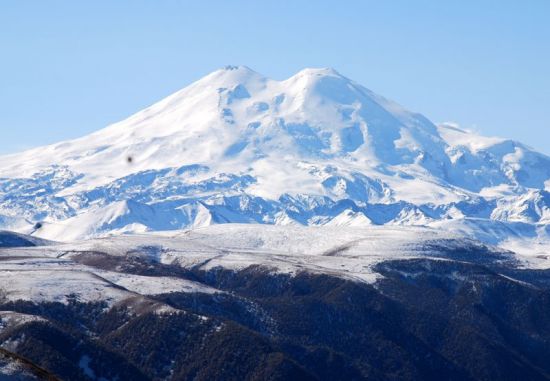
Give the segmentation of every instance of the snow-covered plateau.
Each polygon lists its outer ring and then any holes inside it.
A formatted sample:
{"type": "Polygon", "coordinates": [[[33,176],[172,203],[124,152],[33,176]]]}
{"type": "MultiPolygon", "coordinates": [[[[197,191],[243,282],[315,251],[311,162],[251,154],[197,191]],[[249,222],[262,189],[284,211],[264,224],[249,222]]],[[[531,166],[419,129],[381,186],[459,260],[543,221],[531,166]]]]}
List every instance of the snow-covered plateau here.
{"type": "Polygon", "coordinates": [[[532,266],[545,267],[550,245],[550,158],[516,141],[484,137],[451,124],[436,125],[420,114],[408,111],[331,69],[306,69],[283,81],[269,79],[243,66],[218,70],[127,119],[81,138],[0,157],[0,228],[50,240],[67,242],[130,233],[189,230],[225,223],[307,226],[356,227],[383,226],[387,229],[367,229],[365,234],[384,234],[402,226],[412,226],[428,234],[453,234],[504,247],[532,259],[532,266]]]}
{"type": "MultiPolygon", "coordinates": [[[[149,276],[127,268],[135,262],[141,266],[148,264],[191,272],[207,272],[221,269],[238,272],[257,267],[272,273],[293,276],[301,273],[322,274],[357,282],[373,284],[382,277],[375,266],[386,261],[425,259],[445,261],[457,259],[457,251],[463,252],[464,258],[477,264],[492,263],[516,268],[547,267],[547,258],[515,255],[511,252],[473,240],[464,239],[461,234],[449,234],[437,229],[398,226],[330,227],[275,226],[254,224],[223,224],[185,231],[136,234],[107,237],[69,243],[49,243],[43,246],[0,247],[0,299],[11,301],[25,300],[36,303],[104,302],[111,306],[129,302],[143,304],[142,297],[175,292],[213,294],[223,291],[189,279],[181,279],[179,272],[172,277],[169,272],[149,276]],[[473,259],[467,253],[476,253],[473,259]]],[[[166,306],[154,305],[164,312],[166,306]]]]}

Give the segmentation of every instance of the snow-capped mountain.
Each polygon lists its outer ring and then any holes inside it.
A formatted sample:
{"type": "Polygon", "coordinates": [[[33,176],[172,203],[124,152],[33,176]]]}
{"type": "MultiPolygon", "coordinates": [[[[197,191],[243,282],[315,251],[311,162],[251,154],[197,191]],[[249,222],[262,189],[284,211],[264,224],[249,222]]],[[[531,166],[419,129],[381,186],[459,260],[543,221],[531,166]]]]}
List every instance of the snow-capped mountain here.
{"type": "Polygon", "coordinates": [[[408,111],[331,69],[306,69],[283,81],[269,79],[243,66],[218,70],[129,118],[84,137],[0,158],[0,227],[55,240],[70,240],[116,233],[181,229],[228,222],[288,225],[417,225],[457,230],[492,243],[507,242],[511,239],[535,239],[544,243],[548,239],[550,216],[550,158],[514,141],[480,136],[450,124],[436,125],[420,114],[408,111]]]}

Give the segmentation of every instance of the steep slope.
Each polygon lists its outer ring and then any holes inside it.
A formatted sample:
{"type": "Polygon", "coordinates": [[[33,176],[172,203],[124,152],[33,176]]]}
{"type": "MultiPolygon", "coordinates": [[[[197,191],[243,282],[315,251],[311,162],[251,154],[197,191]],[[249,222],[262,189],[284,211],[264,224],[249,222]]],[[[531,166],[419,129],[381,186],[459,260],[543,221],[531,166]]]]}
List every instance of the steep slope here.
{"type": "Polygon", "coordinates": [[[546,193],[550,187],[550,158],[514,141],[481,137],[448,124],[437,126],[422,115],[412,112],[378,95],[331,69],[306,69],[283,81],[268,79],[246,67],[240,66],[218,70],[135,115],[82,138],[3,157],[0,161],[0,226],[50,239],[66,240],[120,233],[179,229],[228,222],[273,224],[332,225],[445,225],[448,219],[462,226],[470,226],[480,219],[498,229],[503,241],[510,230],[524,239],[522,230],[515,230],[518,222],[535,226],[548,224],[546,193]]]}

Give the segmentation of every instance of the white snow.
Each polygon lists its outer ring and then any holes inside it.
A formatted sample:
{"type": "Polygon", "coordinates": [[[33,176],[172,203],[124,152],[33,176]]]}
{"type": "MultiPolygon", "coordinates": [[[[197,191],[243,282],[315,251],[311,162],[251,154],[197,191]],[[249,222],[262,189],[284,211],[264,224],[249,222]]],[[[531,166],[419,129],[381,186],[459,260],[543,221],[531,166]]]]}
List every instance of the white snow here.
{"type": "MultiPolygon", "coordinates": [[[[52,256],[60,252],[68,252],[63,258],[67,260],[78,251],[99,251],[122,257],[132,251],[145,251],[162,263],[179,265],[186,268],[197,267],[206,270],[219,266],[223,268],[238,270],[257,265],[279,273],[295,274],[301,271],[329,274],[369,282],[375,281],[378,277],[372,267],[379,262],[392,259],[422,257],[428,255],[424,243],[439,239],[460,238],[463,236],[425,227],[370,226],[364,227],[335,226],[317,227],[258,225],[250,224],[224,224],[180,232],[162,232],[154,234],[130,235],[92,240],[33,250],[42,250],[52,256]]],[[[193,292],[216,292],[216,290],[186,281],[178,281],[167,278],[152,278],[113,273],[97,272],[100,276],[133,291],[145,294],[155,294],[174,291],[193,292]]]]}
{"type": "Polygon", "coordinates": [[[128,118],[84,137],[1,157],[0,166],[0,228],[8,228],[40,237],[68,242],[80,239],[131,233],[195,228],[222,223],[252,223],[290,225],[366,226],[374,224],[437,226],[446,220],[485,219],[484,225],[499,229],[500,242],[506,240],[505,232],[521,233],[529,229],[500,229],[499,223],[549,224],[549,198],[542,193],[550,181],[550,158],[518,142],[500,138],[484,137],[450,123],[437,126],[426,118],[376,94],[332,69],[305,69],[284,81],[271,80],[242,65],[220,69],[128,118]]]}
{"type": "MultiPolygon", "coordinates": [[[[15,249],[0,249],[0,258],[9,255],[10,259],[0,260],[0,298],[11,301],[26,300],[38,303],[45,302],[68,303],[69,299],[83,302],[92,302],[105,301],[110,306],[122,301],[135,299],[136,295],[141,295],[145,296],[176,292],[193,293],[215,293],[220,291],[202,284],[188,280],[178,278],[157,276],[143,276],[104,270],[76,263],[69,259],[70,255],[64,255],[69,251],[86,249],[82,244],[72,247],[66,245],[56,246],[23,248],[15,249]]],[[[0,312],[0,323],[6,319],[23,319],[25,315],[4,315],[0,312]]],[[[124,243],[125,251],[137,248],[124,243]]],[[[162,310],[162,305],[156,309],[162,310]]]]}
{"type": "Polygon", "coordinates": [[[211,294],[220,292],[219,290],[199,283],[184,279],[171,277],[147,276],[142,276],[117,272],[113,272],[99,271],[102,277],[130,291],[143,295],[154,295],[177,292],[190,293],[206,293],[211,294]]]}
{"type": "Polygon", "coordinates": [[[72,271],[61,269],[35,270],[31,269],[19,270],[7,270],[0,267],[0,276],[2,280],[0,290],[9,301],[26,300],[38,303],[45,302],[52,302],[67,303],[71,299],[83,302],[89,302],[106,301],[111,304],[124,299],[128,297],[128,293],[114,287],[93,273],[81,271],[72,271]]]}
{"type": "MultiPolygon", "coordinates": [[[[0,249],[0,298],[14,301],[19,300],[68,303],[72,299],[82,302],[106,302],[109,307],[122,303],[137,311],[149,310],[158,313],[172,313],[176,311],[164,304],[148,300],[148,296],[176,292],[214,294],[222,291],[194,281],[166,276],[144,276],[97,268],[78,263],[77,259],[96,251],[128,260],[133,256],[138,255],[155,262],[203,270],[218,268],[238,270],[259,266],[267,271],[294,276],[299,273],[327,274],[356,281],[372,283],[381,277],[375,270],[375,265],[386,260],[421,258],[447,259],[433,243],[440,242],[444,247],[455,248],[478,243],[471,241],[483,233],[498,240],[498,231],[510,227],[486,226],[484,220],[472,221],[463,219],[442,221],[438,228],[401,226],[284,226],[249,224],[223,224],[183,231],[174,231],[118,236],[39,247],[0,249]]],[[[519,237],[506,241],[505,248],[516,252],[515,257],[526,268],[550,268],[549,246],[544,239],[535,244],[535,240],[525,241],[519,237]]],[[[3,312],[0,316],[0,328],[33,320],[31,316],[3,312]]],[[[488,250],[502,250],[490,245],[488,250]]],[[[538,235],[542,238],[543,234],[539,227],[538,235]]]]}
{"type": "Polygon", "coordinates": [[[46,321],[42,317],[33,315],[19,313],[11,311],[0,311],[0,332],[6,329],[10,329],[30,322],[41,321],[46,321]]]}
{"type": "Polygon", "coordinates": [[[29,371],[25,365],[19,361],[15,360],[4,355],[0,354],[0,381],[30,381],[39,379],[37,376],[33,375],[31,371],[29,371]]]}
{"type": "Polygon", "coordinates": [[[523,267],[535,269],[550,269],[550,240],[546,239],[542,240],[537,238],[533,239],[511,238],[499,244],[502,248],[521,254],[517,256],[522,262],[523,267]]]}
{"type": "Polygon", "coordinates": [[[473,152],[478,152],[505,141],[505,139],[497,137],[486,137],[472,131],[461,129],[456,123],[443,123],[438,126],[439,133],[445,141],[452,143],[453,146],[463,146],[473,152]]]}

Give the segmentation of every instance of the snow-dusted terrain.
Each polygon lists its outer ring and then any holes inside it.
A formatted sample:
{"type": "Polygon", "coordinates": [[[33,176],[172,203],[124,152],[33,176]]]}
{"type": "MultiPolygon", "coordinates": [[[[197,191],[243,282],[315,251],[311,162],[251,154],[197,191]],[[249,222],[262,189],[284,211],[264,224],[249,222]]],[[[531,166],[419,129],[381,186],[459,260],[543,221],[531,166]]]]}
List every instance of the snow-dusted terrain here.
{"type": "MultiPolygon", "coordinates": [[[[487,261],[509,263],[527,267],[534,263],[540,266],[548,265],[545,260],[528,257],[517,258],[510,253],[434,229],[414,227],[301,227],[242,224],[223,224],[185,231],[130,235],[93,239],[75,243],[13,248],[0,248],[0,298],[8,301],[27,300],[36,303],[52,302],[67,303],[72,300],[84,303],[102,301],[112,306],[122,303],[144,304],[140,297],[174,292],[211,294],[223,291],[196,282],[171,276],[148,276],[133,274],[122,268],[137,258],[146,263],[154,263],[195,271],[209,271],[217,268],[238,271],[257,266],[279,274],[295,275],[301,272],[330,275],[355,281],[373,283],[381,276],[373,268],[381,262],[402,259],[427,258],[446,261],[445,252],[458,248],[462,250],[475,250],[484,254],[475,262],[483,263],[487,261]]],[[[163,311],[165,307],[155,306],[163,311]]]]}
{"type": "Polygon", "coordinates": [[[444,230],[417,226],[290,226],[251,224],[219,224],[187,230],[118,235],[60,244],[2,231],[0,253],[0,379],[116,380],[259,379],[340,380],[358,379],[393,380],[412,379],[487,380],[545,380],[550,373],[548,339],[550,335],[550,275],[547,257],[516,254],[444,230]]]}
{"type": "Polygon", "coordinates": [[[25,365],[18,361],[8,357],[0,353],[0,381],[26,381],[41,380],[37,376],[33,374],[30,370],[25,367],[25,365]]]}
{"type": "Polygon", "coordinates": [[[492,244],[496,244],[537,257],[548,254],[550,230],[550,158],[514,141],[480,136],[449,124],[436,125],[423,116],[409,111],[330,69],[306,69],[283,81],[269,80],[245,66],[223,68],[127,119],[85,137],[0,158],[0,228],[58,241],[69,241],[115,234],[188,229],[223,223],[242,223],[288,225],[368,226],[372,225],[429,227],[462,234],[492,244]]]}

